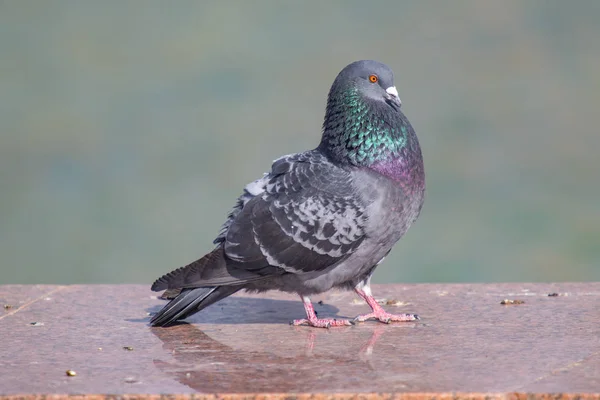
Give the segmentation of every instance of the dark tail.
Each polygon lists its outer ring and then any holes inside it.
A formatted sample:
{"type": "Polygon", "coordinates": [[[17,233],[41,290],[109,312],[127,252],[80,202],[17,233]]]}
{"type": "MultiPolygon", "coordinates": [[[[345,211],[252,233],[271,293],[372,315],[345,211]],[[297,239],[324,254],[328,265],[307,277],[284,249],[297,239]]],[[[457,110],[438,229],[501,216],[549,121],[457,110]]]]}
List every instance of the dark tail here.
{"type": "Polygon", "coordinates": [[[166,326],[178,320],[183,319],[240,290],[249,282],[255,281],[263,278],[255,273],[242,269],[236,269],[226,257],[222,245],[200,259],[184,267],[172,271],[156,280],[150,289],[154,291],[168,290],[170,292],[181,289],[180,293],[152,318],[150,322],[153,326],[166,326]]]}
{"type": "Polygon", "coordinates": [[[215,287],[210,287],[187,289],[183,289],[179,295],[172,300],[152,318],[150,322],[152,326],[167,326],[179,320],[186,318],[191,315],[222,299],[227,297],[242,289],[242,286],[217,286],[215,287]]]}
{"type": "Polygon", "coordinates": [[[234,268],[228,264],[231,260],[226,259],[222,246],[217,248],[200,259],[166,274],[156,280],[151,287],[151,291],[159,291],[167,289],[195,288],[199,287],[208,288],[223,286],[236,286],[248,282],[262,279],[262,277],[248,270],[234,268]]]}

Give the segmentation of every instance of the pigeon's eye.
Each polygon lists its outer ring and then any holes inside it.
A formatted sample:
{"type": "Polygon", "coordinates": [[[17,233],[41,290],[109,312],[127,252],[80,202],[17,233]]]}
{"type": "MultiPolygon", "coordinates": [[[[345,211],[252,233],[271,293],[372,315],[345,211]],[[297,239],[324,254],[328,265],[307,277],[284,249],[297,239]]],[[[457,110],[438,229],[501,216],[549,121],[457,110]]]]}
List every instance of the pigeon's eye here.
{"type": "Polygon", "coordinates": [[[378,76],[373,74],[369,76],[369,81],[373,83],[379,82],[378,81],[378,76]]]}

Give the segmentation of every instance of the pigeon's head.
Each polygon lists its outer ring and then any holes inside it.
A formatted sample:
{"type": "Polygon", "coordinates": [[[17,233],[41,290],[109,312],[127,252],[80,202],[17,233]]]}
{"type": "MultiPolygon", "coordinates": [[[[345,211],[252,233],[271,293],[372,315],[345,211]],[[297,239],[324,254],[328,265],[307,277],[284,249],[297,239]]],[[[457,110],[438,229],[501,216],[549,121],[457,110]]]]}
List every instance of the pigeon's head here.
{"type": "Polygon", "coordinates": [[[401,101],[394,83],[394,76],[392,70],[386,65],[380,62],[372,60],[360,60],[352,63],[345,67],[337,76],[332,86],[329,97],[335,96],[341,93],[345,93],[349,90],[358,92],[363,99],[386,104],[395,110],[399,109],[401,105],[401,101]]]}
{"type": "Polygon", "coordinates": [[[400,108],[401,104],[394,82],[393,71],[383,63],[370,60],[362,60],[348,65],[337,76],[330,90],[323,125],[323,132],[319,149],[338,162],[364,166],[368,166],[396,159],[406,153],[407,143],[416,141],[414,130],[400,108]]]}

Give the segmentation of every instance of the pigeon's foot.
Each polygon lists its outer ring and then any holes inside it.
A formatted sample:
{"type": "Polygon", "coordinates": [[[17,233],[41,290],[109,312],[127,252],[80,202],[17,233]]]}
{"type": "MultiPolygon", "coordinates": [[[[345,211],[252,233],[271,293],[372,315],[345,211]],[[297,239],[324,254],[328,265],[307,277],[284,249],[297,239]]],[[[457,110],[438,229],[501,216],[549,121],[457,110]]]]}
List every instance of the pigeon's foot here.
{"type": "Polygon", "coordinates": [[[291,325],[297,326],[304,325],[321,328],[327,328],[339,326],[349,326],[354,324],[350,320],[342,319],[319,319],[308,296],[301,296],[306,313],[307,317],[306,319],[299,319],[291,321],[291,325]]]}
{"type": "Polygon", "coordinates": [[[358,322],[362,322],[373,319],[378,320],[381,322],[388,324],[392,322],[402,322],[419,320],[420,318],[415,314],[392,314],[387,312],[380,306],[371,293],[370,284],[370,276],[368,279],[360,283],[355,287],[355,291],[371,308],[373,312],[366,314],[357,316],[353,321],[358,322]]]}
{"type": "Polygon", "coordinates": [[[392,322],[403,322],[419,320],[419,316],[415,314],[391,314],[381,309],[375,311],[368,314],[360,315],[353,319],[356,322],[364,322],[368,320],[374,319],[384,323],[388,324],[392,322]]]}
{"type": "Polygon", "coordinates": [[[321,328],[327,328],[341,326],[350,326],[354,324],[350,320],[342,319],[324,319],[312,318],[310,319],[300,319],[294,320],[289,324],[296,326],[309,326],[321,328]]]}

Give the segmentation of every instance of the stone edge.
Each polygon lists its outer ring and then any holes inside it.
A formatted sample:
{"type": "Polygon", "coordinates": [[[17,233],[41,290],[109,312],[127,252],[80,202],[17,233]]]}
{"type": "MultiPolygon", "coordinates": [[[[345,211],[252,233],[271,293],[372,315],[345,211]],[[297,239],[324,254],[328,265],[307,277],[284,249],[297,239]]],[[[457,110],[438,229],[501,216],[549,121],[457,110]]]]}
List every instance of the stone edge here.
{"type": "Polygon", "coordinates": [[[64,394],[22,394],[0,395],[0,400],[464,400],[600,400],[600,392],[596,393],[527,393],[515,392],[513,393],[367,393],[361,394],[343,393],[313,394],[291,393],[246,393],[224,394],[173,394],[167,395],[147,394],[97,395],[90,394],[86,395],[64,394]]]}

